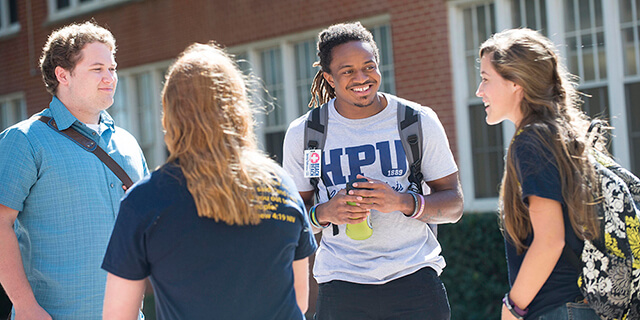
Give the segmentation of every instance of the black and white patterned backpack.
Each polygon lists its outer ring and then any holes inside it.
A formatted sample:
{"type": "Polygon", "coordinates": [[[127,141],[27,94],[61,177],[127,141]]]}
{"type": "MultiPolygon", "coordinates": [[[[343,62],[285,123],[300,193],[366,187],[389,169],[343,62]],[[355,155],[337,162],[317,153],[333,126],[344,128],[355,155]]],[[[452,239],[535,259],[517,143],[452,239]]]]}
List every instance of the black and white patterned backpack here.
{"type": "Polygon", "coordinates": [[[597,151],[593,153],[597,174],[601,189],[601,194],[597,208],[601,223],[601,238],[592,241],[585,240],[583,249],[579,262],[577,257],[573,251],[567,255],[579,269],[580,273],[578,284],[589,305],[603,319],[607,320],[640,319],[640,223],[639,219],[640,197],[640,180],[630,172],[619,165],[609,157],[597,151]]]}

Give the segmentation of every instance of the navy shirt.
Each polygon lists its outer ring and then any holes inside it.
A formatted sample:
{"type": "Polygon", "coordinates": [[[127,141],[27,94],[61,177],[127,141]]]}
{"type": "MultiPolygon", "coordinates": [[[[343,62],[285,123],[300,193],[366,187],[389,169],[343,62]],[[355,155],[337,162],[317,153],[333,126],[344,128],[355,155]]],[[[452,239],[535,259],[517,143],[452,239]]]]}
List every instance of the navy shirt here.
{"type": "Polygon", "coordinates": [[[230,226],[224,223],[198,216],[193,197],[188,191],[182,170],[177,164],[166,164],[134,186],[123,200],[102,267],[109,272],[126,279],[137,280],[149,276],[154,288],[158,319],[305,319],[297,305],[293,285],[294,280],[292,262],[311,255],[317,246],[307,220],[303,203],[290,178],[281,171],[282,184],[279,188],[279,198],[271,202],[277,209],[265,215],[258,226],[230,226]]]}
{"type": "MultiPolygon", "coordinates": [[[[533,196],[550,199],[560,202],[562,206],[565,231],[565,242],[580,256],[584,242],[575,235],[569,219],[567,208],[562,196],[560,178],[555,159],[550,150],[543,146],[541,140],[531,127],[526,129],[516,137],[511,147],[514,148],[514,158],[519,181],[521,185],[523,202],[528,206],[528,197],[533,196]]],[[[577,284],[578,270],[562,255],[548,279],[528,307],[529,311],[525,319],[533,319],[567,302],[574,302],[581,294],[577,284]]],[[[515,247],[509,240],[505,239],[510,285],[513,285],[527,251],[519,256],[515,247]]],[[[529,234],[524,244],[529,246],[533,239],[533,234],[529,234]]],[[[547,137],[548,142],[554,137],[547,137]]]]}

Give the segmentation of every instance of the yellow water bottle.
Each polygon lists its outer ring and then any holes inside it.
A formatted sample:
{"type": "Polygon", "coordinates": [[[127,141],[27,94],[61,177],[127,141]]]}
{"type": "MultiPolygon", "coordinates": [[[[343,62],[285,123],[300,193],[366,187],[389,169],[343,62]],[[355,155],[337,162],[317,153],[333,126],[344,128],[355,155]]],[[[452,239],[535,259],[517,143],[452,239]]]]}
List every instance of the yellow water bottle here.
{"type": "MultiPolygon", "coordinates": [[[[359,223],[355,224],[346,224],[346,233],[349,238],[356,240],[364,240],[369,238],[373,234],[373,229],[370,220],[370,215],[365,220],[359,223]]],[[[368,181],[364,178],[359,178],[349,182],[346,187],[347,193],[351,190],[356,189],[369,189],[367,188],[357,187],[353,187],[353,183],[365,183],[368,181]]],[[[347,204],[354,206],[357,204],[347,200],[347,204]]]]}

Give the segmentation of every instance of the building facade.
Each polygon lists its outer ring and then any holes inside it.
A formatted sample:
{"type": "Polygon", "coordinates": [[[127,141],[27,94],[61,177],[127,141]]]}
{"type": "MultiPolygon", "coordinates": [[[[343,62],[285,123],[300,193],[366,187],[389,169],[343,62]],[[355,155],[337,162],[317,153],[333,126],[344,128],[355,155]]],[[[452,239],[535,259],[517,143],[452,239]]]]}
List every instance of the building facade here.
{"type": "Polygon", "coordinates": [[[474,95],[479,81],[477,47],[492,33],[508,28],[524,26],[541,31],[556,43],[571,72],[579,77],[580,90],[585,93],[585,109],[590,115],[607,117],[615,128],[611,143],[611,151],[620,163],[636,173],[640,171],[640,27],[640,4],[638,0],[432,0],[309,1],[291,0],[258,1],[254,0],[215,1],[202,0],[0,0],[0,130],[46,107],[50,97],[43,86],[38,68],[38,58],[46,37],[51,31],[68,23],[92,19],[111,30],[116,37],[119,82],[114,105],[108,110],[119,125],[132,132],[138,139],[152,167],[162,164],[167,155],[161,125],[160,92],[165,71],[177,54],[193,42],[215,41],[235,54],[241,67],[259,79],[257,92],[268,113],[259,112],[257,130],[262,146],[277,159],[281,157],[283,136],[289,122],[306,112],[311,81],[317,69],[311,65],[317,60],[315,45],[317,33],[331,24],[348,21],[360,21],[373,32],[381,51],[382,90],[432,107],[438,114],[446,130],[460,169],[467,211],[495,211],[505,149],[514,130],[512,125],[487,126],[481,100],[474,95]]]}
{"type": "Polygon", "coordinates": [[[111,30],[117,39],[118,85],[115,104],[108,110],[118,124],[135,134],[152,168],[162,164],[167,155],[160,121],[161,113],[160,92],[166,69],[179,52],[193,42],[215,41],[235,55],[242,69],[260,79],[256,91],[269,113],[258,112],[258,133],[262,147],[279,160],[282,153],[282,140],[288,124],[307,110],[310,84],[317,69],[311,65],[317,60],[315,45],[317,33],[331,24],[348,21],[359,21],[373,32],[381,52],[382,90],[431,107],[437,112],[444,126],[460,168],[467,212],[495,210],[505,150],[514,131],[513,125],[486,126],[482,101],[474,95],[479,81],[477,54],[479,45],[491,34],[507,28],[524,26],[541,31],[555,42],[571,73],[579,76],[579,89],[585,93],[585,109],[590,115],[607,117],[615,128],[610,149],[620,163],[636,173],[640,170],[640,0],[378,0],[360,1],[275,0],[271,1],[241,0],[227,1],[189,0],[0,0],[0,130],[46,107],[50,98],[43,85],[38,67],[38,59],[47,36],[51,31],[69,23],[92,19],[111,30]]]}
{"type": "MultiPolygon", "coordinates": [[[[465,212],[495,211],[505,151],[514,132],[513,125],[486,126],[483,102],[474,95],[480,80],[477,57],[479,45],[493,33],[512,27],[527,27],[541,31],[555,42],[571,73],[579,76],[579,90],[585,93],[585,110],[592,116],[605,116],[615,128],[609,149],[621,164],[636,173],[640,172],[640,0],[354,0],[347,2],[339,0],[232,0],[0,0],[0,131],[46,107],[51,98],[44,88],[38,67],[38,59],[48,33],[67,24],[94,19],[97,23],[110,29],[116,38],[119,82],[114,105],[108,110],[118,124],[136,136],[152,169],[162,164],[167,155],[162,133],[160,92],[166,70],[178,53],[191,43],[215,41],[235,55],[241,68],[256,79],[256,98],[269,113],[259,112],[257,131],[262,147],[279,161],[282,155],[282,141],[289,122],[306,112],[311,81],[317,69],[311,65],[317,60],[315,45],[317,33],[331,24],[349,21],[359,21],[373,32],[381,52],[382,90],[431,107],[436,111],[445,129],[458,164],[465,196],[465,212]]],[[[315,295],[312,289],[310,312],[314,309],[315,295]]]]}

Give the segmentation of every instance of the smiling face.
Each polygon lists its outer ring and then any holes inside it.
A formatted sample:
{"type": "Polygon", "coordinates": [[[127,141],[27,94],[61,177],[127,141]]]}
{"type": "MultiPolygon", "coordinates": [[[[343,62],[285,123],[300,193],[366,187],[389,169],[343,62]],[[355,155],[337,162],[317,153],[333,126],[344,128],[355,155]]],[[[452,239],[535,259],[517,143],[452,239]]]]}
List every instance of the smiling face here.
{"type": "Polygon", "coordinates": [[[99,42],[94,42],[86,45],[81,52],[81,58],[77,63],[72,71],[67,70],[60,67],[56,67],[56,75],[60,83],[57,93],[58,97],[74,116],[84,123],[98,123],[100,112],[110,107],[114,101],[114,95],[117,83],[116,64],[114,54],[110,47],[103,43],[99,42]]]}
{"type": "Polygon", "coordinates": [[[324,72],[323,75],[329,84],[335,89],[336,99],[336,108],[344,110],[373,107],[375,109],[381,107],[381,101],[377,93],[380,86],[381,79],[381,75],[378,69],[378,63],[375,57],[373,49],[369,43],[358,41],[352,41],[336,46],[331,52],[332,58],[330,66],[331,73],[324,72]]]}
{"type": "Polygon", "coordinates": [[[522,88],[517,84],[502,77],[495,69],[491,61],[493,53],[489,53],[484,55],[481,59],[481,65],[480,70],[482,80],[476,92],[476,96],[482,98],[487,115],[486,120],[487,124],[492,125],[498,124],[505,120],[509,120],[518,125],[522,117],[520,106],[522,101],[522,88]]]}

